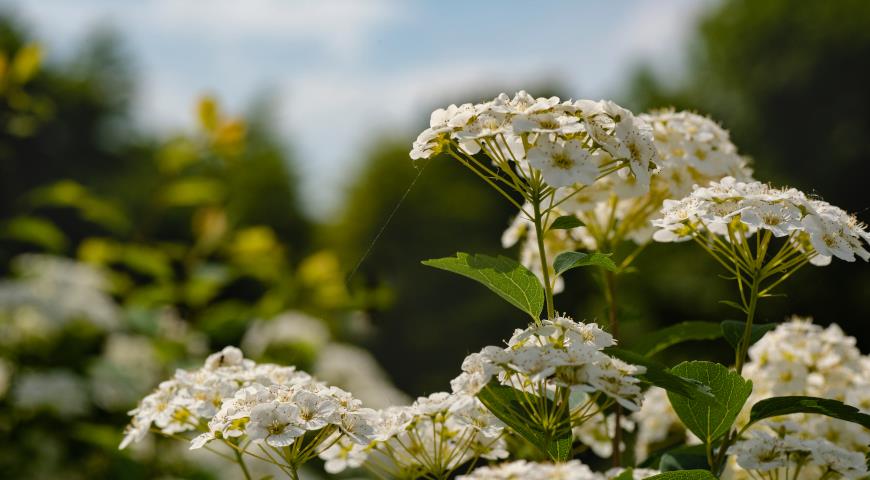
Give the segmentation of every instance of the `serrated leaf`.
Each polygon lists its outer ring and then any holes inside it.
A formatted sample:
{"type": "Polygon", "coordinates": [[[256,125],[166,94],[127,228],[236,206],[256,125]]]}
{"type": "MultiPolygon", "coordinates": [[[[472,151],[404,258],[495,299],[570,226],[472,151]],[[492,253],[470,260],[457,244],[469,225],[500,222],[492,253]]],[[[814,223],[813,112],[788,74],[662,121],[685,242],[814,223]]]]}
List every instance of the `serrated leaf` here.
{"type": "Polygon", "coordinates": [[[818,414],[859,424],[870,430],[870,415],[862,413],[855,407],[836,400],[806,396],[787,396],[783,397],[775,397],[762,400],[754,404],[751,409],[749,425],[766,418],[798,413],[805,413],[818,414]]]}
{"type": "MultiPolygon", "coordinates": [[[[570,424],[570,420],[567,416],[559,422],[555,431],[547,432],[530,420],[526,409],[518,399],[525,398],[527,394],[513,388],[499,384],[495,379],[478,393],[477,397],[492,413],[514,431],[550,457],[554,461],[565,461],[571,458],[572,452],[572,434],[570,424]]],[[[554,407],[551,400],[543,399],[547,404],[548,411],[552,411],[554,407]]]]}
{"type": "Polygon", "coordinates": [[[603,268],[610,271],[614,271],[618,268],[614,262],[609,258],[612,254],[594,253],[589,254],[581,252],[565,252],[558,255],[555,259],[553,264],[556,275],[560,275],[566,271],[575,268],[589,266],[595,266],[603,268]]]}
{"type": "Polygon", "coordinates": [[[561,229],[571,229],[584,226],[586,225],[576,217],[572,215],[559,216],[549,227],[550,230],[561,229]]]}
{"type": "Polygon", "coordinates": [[[460,251],[453,257],[426,260],[421,263],[425,265],[459,274],[477,281],[485,286],[516,307],[527,313],[535,320],[539,318],[545,302],[544,290],[536,275],[514,260],[503,256],[493,257],[480,254],[471,255],[460,251]]]}
{"type": "Polygon", "coordinates": [[[641,380],[650,384],[664,389],[669,392],[698,403],[718,405],[718,401],[709,388],[698,381],[680,376],[669,370],[662,365],[634,352],[611,347],[605,349],[604,352],[629,363],[646,367],[646,373],[634,375],[641,380]]]}
{"type": "Polygon", "coordinates": [[[744,379],[737,373],[718,363],[702,361],[692,361],[679,364],[670,370],[675,374],[696,380],[709,387],[712,393],[718,401],[720,405],[700,405],[683,396],[668,393],[669,400],[680,419],[687,428],[708,445],[729,431],[739,413],[752,391],[752,382],[744,379]]]}
{"type": "MultiPolygon", "coordinates": [[[[721,321],[720,327],[725,339],[735,350],[739,348],[739,344],[743,336],[745,328],[745,322],[732,320],[721,321]]],[[[763,324],[753,324],[750,336],[750,346],[759,340],[769,331],[774,329],[777,325],[776,323],[765,323],[763,324]]]]}
{"type": "Polygon", "coordinates": [[[634,346],[633,350],[646,356],[651,356],[672,346],[686,341],[699,340],[707,340],[716,339],[722,336],[723,332],[719,324],[711,322],[684,322],[658,330],[645,336],[638,344],[634,346]]]}
{"type": "Polygon", "coordinates": [[[648,477],[644,480],[716,480],[716,478],[710,471],[706,470],[697,469],[695,470],[683,470],[671,471],[648,477]]]}

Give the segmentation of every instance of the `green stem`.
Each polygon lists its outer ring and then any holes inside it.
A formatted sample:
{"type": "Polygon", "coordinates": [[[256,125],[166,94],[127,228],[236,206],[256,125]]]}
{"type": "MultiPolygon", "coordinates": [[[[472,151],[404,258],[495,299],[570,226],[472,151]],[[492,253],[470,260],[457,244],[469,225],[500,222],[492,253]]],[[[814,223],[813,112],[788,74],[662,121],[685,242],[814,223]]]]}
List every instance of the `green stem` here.
{"type": "Polygon", "coordinates": [[[535,228],[544,283],[547,314],[547,319],[554,319],[554,309],[553,290],[549,273],[549,267],[544,242],[543,217],[540,206],[542,200],[539,189],[535,189],[535,193],[532,200],[533,206],[533,221],[535,228]]]}
{"type": "Polygon", "coordinates": [[[741,374],[746,358],[751,338],[752,328],[756,311],[757,303],[759,295],[759,286],[760,282],[757,271],[753,276],[749,294],[749,304],[745,305],[747,312],[744,332],[736,355],[735,368],[738,374],[741,374]]]}
{"type": "Polygon", "coordinates": [[[236,461],[239,465],[242,471],[245,480],[251,480],[252,478],[248,470],[241,451],[237,449],[233,449],[236,459],[236,461]]]}
{"type": "MultiPolygon", "coordinates": [[[[614,339],[618,339],[619,333],[619,327],[617,313],[616,282],[616,274],[608,270],[603,271],[605,296],[608,306],[608,314],[611,334],[613,335],[614,339]]],[[[612,467],[621,467],[622,462],[621,455],[621,447],[623,434],[621,424],[622,408],[617,403],[615,411],[615,423],[614,434],[612,440],[612,467]]]]}

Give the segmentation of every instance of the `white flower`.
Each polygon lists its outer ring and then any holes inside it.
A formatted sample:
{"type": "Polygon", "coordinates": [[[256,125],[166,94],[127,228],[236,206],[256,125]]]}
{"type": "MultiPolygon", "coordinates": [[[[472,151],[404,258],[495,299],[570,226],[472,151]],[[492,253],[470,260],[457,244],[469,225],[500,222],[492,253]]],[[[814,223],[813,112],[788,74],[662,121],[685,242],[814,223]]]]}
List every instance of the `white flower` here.
{"type": "Polygon", "coordinates": [[[252,441],[264,440],[270,446],[281,447],[290,445],[300,436],[306,431],[300,426],[299,408],[292,404],[273,402],[257,405],[251,410],[250,419],[245,432],[252,441]]]}
{"type": "Polygon", "coordinates": [[[237,347],[227,346],[220,352],[210,355],[205,362],[205,368],[211,370],[221,367],[228,366],[237,366],[241,364],[244,358],[242,352],[237,347]]]}
{"type": "Polygon", "coordinates": [[[590,468],[577,460],[571,460],[567,462],[558,464],[529,462],[524,460],[515,461],[491,466],[479,467],[469,474],[459,476],[456,480],[590,480],[607,480],[605,476],[592,472],[590,468]]]}
{"type": "Polygon", "coordinates": [[[306,430],[318,430],[332,423],[336,423],[340,421],[340,416],[338,412],[338,404],[332,399],[306,390],[302,390],[293,395],[293,403],[297,408],[297,413],[300,427],[306,430]]]}
{"type": "Polygon", "coordinates": [[[336,474],[341,472],[349,468],[356,468],[362,466],[368,456],[364,446],[344,439],[340,439],[318,455],[325,461],[324,469],[327,473],[336,474]]]}
{"type": "Polygon", "coordinates": [[[598,166],[592,161],[590,153],[576,140],[565,141],[559,140],[554,142],[544,139],[539,139],[535,146],[527,153],[527,158],[530,165],[540,170],[544,179],[549,185],[557,187],[565,187],[576,183],[591,184],[598,173],[598,166]]]}

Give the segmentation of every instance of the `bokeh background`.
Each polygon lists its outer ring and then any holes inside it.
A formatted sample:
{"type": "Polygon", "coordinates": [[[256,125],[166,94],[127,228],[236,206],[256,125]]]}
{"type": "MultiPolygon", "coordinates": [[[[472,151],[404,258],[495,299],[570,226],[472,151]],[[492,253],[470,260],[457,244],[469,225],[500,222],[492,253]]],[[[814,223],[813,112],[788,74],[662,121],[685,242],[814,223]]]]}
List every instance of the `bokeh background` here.
{"type": "MultiPolygon", "coordinates": [[[[154,439],[130,451],[117,451],[127,409],[176,368],[196,365],[209,352],[233,343],[258,360],[291,363],[351,390],[375,407],[446,389],[465,354],[498,342],[526,320],[482,287],[421,265],[420,260],[464,251],[503,254],[499,239],[514,212],[473,176],[446,158],[434,158],[421,173],[406,155],[433,108],[524,88],[536,95],[613,99],[637,112],[668,106],[709,114],[729,129],[741,152],[752,157],[757,179],[799,187],[870,221],[870,3],[860,0],[812,2],[730,0],[590,2],[278,2],[124,2],[0,1],[0,321],[0,470],[6,478],[221,478],[221,465],[184,453],[184,446],[154,439]]],[[[687,245],[652,245],[621,286],[625,347],[661,326],[688,320],[720,321],[734,316],[720,301],[735,294],[714,263],[687,245]]],[[[839,323],[866,353],[870,348],[870,271],[865,264],[836,262],[825,268],[806,267],[760,310],[761,320],[778,321],[791,314],[812,315],[819,324],[839,323]]],[[[582,272],[571,272],[556,304],[577,318],[597,319],[604,310],[594,282],[582,272]]],[[[676,350],[669,363],[698,354],[727,361],[726,346],[710,341],[676,350]]]]}

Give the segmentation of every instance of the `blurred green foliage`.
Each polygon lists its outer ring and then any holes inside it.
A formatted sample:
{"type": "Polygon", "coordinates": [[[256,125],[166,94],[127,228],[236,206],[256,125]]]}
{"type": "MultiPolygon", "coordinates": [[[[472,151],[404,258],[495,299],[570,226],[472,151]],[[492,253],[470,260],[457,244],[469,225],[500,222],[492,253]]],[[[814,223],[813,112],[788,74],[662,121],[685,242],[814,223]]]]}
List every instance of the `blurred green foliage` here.
{"type": "MultiPolygon", "coordinates": [[[[186,478],[212,478],[210,472],[163,448],[130,452],[117,450],[129,409],[160,380],[223,345],[239,345],[254,319],[270,320],[289,309],[309,313],[329,338],[354,340],[364,330],[355,311],[380,305],[377,292],[347,289],[337,255],[312,245],[312,224],[299,209],[293,163],[270,128],[269,111],[255,111],[244,118],[227,114],[213,97],[202,97],[191,112],[198,119],[196,130],[168,137],[152,137],[136,132],[130,124],[127,99],[133,88],[112,36],[100,35],[67,65],[41,64],[42,50],[10,19],[0,20],[0,256],[4,280],[0,285],[0,466],[4,478],[153,478],[164,475],[186,478]],[[106,286],[81,264],[88,264],[106,277],[106,286]]],[[[302,343],[268,353],[271,359],[310,369],[320,346],[302,343]]]]}

